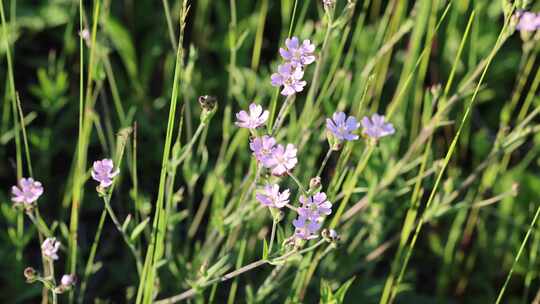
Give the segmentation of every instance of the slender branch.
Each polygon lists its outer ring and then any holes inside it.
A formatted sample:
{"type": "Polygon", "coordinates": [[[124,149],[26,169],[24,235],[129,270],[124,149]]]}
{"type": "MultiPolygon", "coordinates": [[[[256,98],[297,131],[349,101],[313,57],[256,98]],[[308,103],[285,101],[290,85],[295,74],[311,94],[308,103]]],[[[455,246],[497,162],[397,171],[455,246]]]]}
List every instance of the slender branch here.
{"type": "Polygon", "coordinates": [[[257,268],[268,263],[281,262],[281,261],[286,262],[288,258],[294,254],[302,254],[315,249],[322,244],[326,242],[323,238],[315,244],[300,251],[292,250],[282,256],[278,257],[273,260],[259,260],[251,263],[236,270],[222,276],[206,282],[197,288],[192,288],[182,293],[172,297],[157,301],[155,304],[168,304],[175,303],[191,298],[196,295],[200,288],[202,288],[213,285],[219,282],[224,282],[234,278],[240,275],[249,271],[257,268]]]}
{"type": "Polygon", "coordinates": [[[331,147],[330,146],[325,157],[320,167],[317,172],[316,176],[320,177],[329,159],[330,158],[333,151],[331,147]]]}
{"type": "Polygon", "coordinates": [[[124,241],[132,253],[133,256],[136,262],[137,270],[137,271],[139,275],[140,276],[142,269],[142,260],[133,244],[128,237],[125,232],[122,228],[122,226],[118,220],[109,202],[110,198],[104,197],[105,208],[119,233],[121,234],[124,241]]]}

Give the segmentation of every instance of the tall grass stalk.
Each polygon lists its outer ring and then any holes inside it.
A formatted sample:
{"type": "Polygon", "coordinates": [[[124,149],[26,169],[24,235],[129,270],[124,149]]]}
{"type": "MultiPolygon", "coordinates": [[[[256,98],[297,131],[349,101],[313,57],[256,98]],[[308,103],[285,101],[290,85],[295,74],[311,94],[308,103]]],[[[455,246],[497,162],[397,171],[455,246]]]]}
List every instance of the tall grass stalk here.
{"type": "MultiPolygon", "coordinates": [[[[499,48],[494,47],[490,53],[477,85],[463,115],[458,129],[446,153],[442,167],[439,172],[435,181],[435,183],[426,204],[425,209],[428,210],[433,201],[439,185],[447,167],[465,123],[469,117],[469,114],[475,101],[488,69],[499,48]]],[[[396,295],[409,260],[412,254],[416,241],[425,221],[425,211],[424,214],[420,217],[418,225],[416,227],[412,240],[407,248],[403,262],[396,282],[392,289],[389,301],[392,302],[396,295]]],[[[507,34],[507,29],[509,22],[508,18],[500,32],[499,36],[495,45],[497,46],[504,41],[503,37],[507,34]]]]}
{"type": "Polygon", "coordinates": [[[163,205],[167,175],[167,169],[170,156],[175,120],[176,109],[179,93],[180,80],[182,71],[182,61],[184,56],[183,45],[184,31],[189,10],[188,0],[184,0],[180,14],[180,35],[176,54],[175,69],[173,80],[173,86],[169,112],[165,142],[163,153],[158,194],[155,206],[155,210],[152,228],[152,236],[146,252],[146,256],[142,273],[140,277],[140,281],[136,299],[136,303],[151,303],[154,293],[155,280],[157,276],[157,265],[164,251],[164,242],[165,232],[167,225],[167,214],[165,214],[163,205]]]}

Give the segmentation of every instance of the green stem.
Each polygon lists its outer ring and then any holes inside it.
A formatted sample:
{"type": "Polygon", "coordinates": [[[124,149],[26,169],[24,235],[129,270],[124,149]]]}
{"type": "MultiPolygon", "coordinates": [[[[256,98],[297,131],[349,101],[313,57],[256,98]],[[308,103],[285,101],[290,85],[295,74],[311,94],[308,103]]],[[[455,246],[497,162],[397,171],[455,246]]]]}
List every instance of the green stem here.
{"type": "Polygon", "coordinates": [[[302,184],[295,175],[290,172],[287,172],[287,173],[294,181],[302,191],[303,193],[307,195],[308,193],[302,184]]]}
{"type": "Polygon", "coordinates": [[[103,209],[100,218],[95,236],[91,248],[90,253],[85,269],[82,281],[81,286],[79,297],[79,303],[83,303],[88,279],[92,271],[97,250],[100,240],[104,224],[107,214],[106,209],[103,209]]]}
{"type": "Polygon", "coordinates": [[[134,245],[130,240],[126,233],[122,228],[122,226],[118,220],[110,204],[110,198],[104,197],[103,201],[104,201],[106,211],[109,215],[119,233],[121,234],[124,241],[130,250],[136,262],[137,270],[139,276],[141,275],[142,267],[142,263],[141,258],[136,249],[134,245]]]}
{"type": "Polygon", "coordinates": [[[533,219],[526,234],[526,235],[521,244],[512,266],[506,278],[505,282],[500,291],[497,298],[495,304],[499,304],[502,299],[502,298],[515,268],[520,258],[524,248],[532,231],[540,213],[540,205],[537,209],[533,219]]]}
{"type": "Polygon", "coordinates": [[[276,120],[275,124],[273,125],[271,135],[275,135],[283,123],[285,118],[289,111],[290,107],[295,99],[295,94],[287,96],[287,97],[281,107],[277,117],[276,120]]]}
{"type": "Polygon", "coordinates": [[[322,172],[324,169],[329,159],[330,158],[333,151],[331,147],[330,146],[321,165],[317,172],[316,176],[319,177],[321,176],[322,172]]]}

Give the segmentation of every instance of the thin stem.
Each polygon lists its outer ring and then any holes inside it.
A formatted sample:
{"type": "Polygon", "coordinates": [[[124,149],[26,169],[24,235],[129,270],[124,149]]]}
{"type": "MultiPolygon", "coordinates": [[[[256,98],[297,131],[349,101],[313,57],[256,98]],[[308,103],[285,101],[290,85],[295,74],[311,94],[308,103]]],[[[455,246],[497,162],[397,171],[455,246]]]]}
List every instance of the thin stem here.
{"type": "Polygon", "coordinates": [[[52,293],[53,304],[57,304],[57,295],[54,289],[55,285],[56,287],[55,275],[54,266],[54,262],[53,260],[49,258],[47,261],[46,266],[47,264],[49,278],[52,283],[52,285],[50,289],[51,295],[52,293]]]}
{"type": "Polygon", "coordinates": [[[288,175],[292,178],[302,191],[303,193],[307,195],[308,192],[306,190],[299,180],[290,172],[287,172],[288,175]]]}
{"type": "Polygon", "coordinates": [[[24,115],[22,109],[21,102],[18,93],[16,93],[16,102],[19,115],[20,122],[22,134],[26,160],[28,169],[29,171],[29,175],[34,178],[33,172],[32,165],[29,148],[27,135],[26,128],[24,122],[24,115]]]}
{"type": "Polygon", "coordinates": [[[291,20],[288,35],[288,37],[292,37],[291,36],[293,32],[294,22],[297,9],[298,1],[299,0],[295,0],[295,1],[291,18],[291,20]]]}
{"type": "Polygon", "coordinates": [[[286,204],[285,206],[290,209],[296,212],[297,212],[298,209],[295,207],[289,204],[286,204]]]}
{"type": "Polygon", "coordinates": [[[208,123],[201,122],[198,127],[195,133],[188,144],[184,147],[184,150],[180,157],[176,160],[173,160],[175,166],[177,166],[182,163],[189,154],[190,153],[193,146],[196,141],[201,134],[207,124],[208,123]]]}
{"type": "Polygon", "coordinates": [[[42,218],[39,215],[39,214],[35,208],[33,211],[27,212],[26,213],[34,225],[38,230],[39,233],[46,236],[47,237],[53,237],[53,235],[44,223],[42,218]]]}
{"type": "Polygon", "coordinates": [[[331,147],[330,146],[325,157],[320,167],[317,172],[316,176],[320,177],[329,159],[330,158],[333,151],[331,147]]]}
{"type": "Polygon", "coordinates": [[[504,284],[500,291],[496,301],[497,302],[494,303],[499,304],[502,299],[502,298],[515,268],[521,256],[523,250],[528,240],[540,213],[540,206],[539,206],[536,211],[535,215],[530,225],[525,237],[522,242],[515,258],[512,266],[507,276],[504,284]]]}
{"type": "Polygon", "coordinates": [[[275,219],[274,218],[272,225],[272,227],[270,239],[270,243],[268,251],[270,254],[272,250],[275,237],[276,230],[278,221],[275,219]]]}
{"type": "Polygon", "coordinates": [[[289,109],[292,104],[294,100],[294,94],[288,96],[282,105],[279,112],[274,125],[273,126],[271,134],[274,135],[281,126],[286,116],[289,111],[289,109]]]}
{"type": "Polygon", "coordinates": [[[288,257],[292,256],[294,254],[302,254],[315,249],[326,241],[322,239],[315,244],[311,246],[300,251],[293,250],[271,261],[267,260],[258,260],[229,273],[225,275],[208,281],[197,288],[193,288],[175,296],[154,302],[157,304],[167,304],[176,303],[180,301],[185,300],[192,297],[196,295],[198,291],[198,289],[213,285],[219,282],[224,282],[234,278],[242,274],[266,264],[269,263],[281,261],[286,261],[288,257]]]}
{"type": "Polygon", "coordinates": [[[86,289],[88,277],[90,276],[94,262],[98,246],[100,241],[101,235],[106,217],[107,213],[106,209],[103,209],[99,222],[96,234],[93,241],[90,253],[85,269],[82,281],[81,286],[79,297],[79,303],[83,303],[84,299],[84,296],[86,289]]]}
{"type": "MultiPolygon", "coordinates": [[[[267,260],[258,260],[243,267],[227,274],[223,276],[209,281],[204,284],[200,287],[207,287],[219,282],[224,282],[240,275],[246,272],[259,267],[267,263],[267,260]]],[[[154,302],[157,304],[165,304],[176,303],[183,300],[189,299],[197,294],[197,289],[193,288],[178,295],[165,299],[154,302]]]]}
{"type": "Polygon", "coordinates": [[[286,261],[291,255],[296,254],[302,255],[303,254],[307,252],[311,251],[315,249],[327,241],[323,239],[322,239],[318,241],[318,242],[311,246],[303,249],[299,251],[294,251],[294,250],[284,255],[273,260],[273,262],[276,262],[284,260],[286,261]]]}
{"type": "Polygon", "coordinates": [[[140,257],[136,249],[125,232],[122,228],[122,226],[118,220],[111,206],[110,205],[110,197],[104,197],[105,208],[110,217],[119,233],[122,235],[124,241],[132,253],[133,256],[136,262],[137,270],[137,271],[139,275],[140,276],[142,269],[142,262],[140,257]]]}
{"type": "Polygon", "coordinates": [[[169,35],[173,49],[176,51],[177,48],[176,43],[176,37],[175,33],[170,12],[169,4],[167,0],[163,0],[163,5],[168,29],[169,35]]]}

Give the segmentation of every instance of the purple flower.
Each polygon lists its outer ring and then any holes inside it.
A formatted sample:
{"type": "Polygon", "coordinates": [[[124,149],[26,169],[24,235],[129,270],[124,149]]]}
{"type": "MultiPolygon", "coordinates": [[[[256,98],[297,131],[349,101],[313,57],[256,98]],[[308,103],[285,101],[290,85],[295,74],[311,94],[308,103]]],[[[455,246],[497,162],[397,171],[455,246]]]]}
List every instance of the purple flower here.
{"type": "Polygon", "coordinates": [[[307,240],[312,239],[317,237],[316,234],[321,227],[321,223],[317,220],[314,220],[304,216],[299,215],[297,219],[293,220],[293,224],[295,228],[295,236],[301,239],[307,240]]]}
{"type": "Polygon", "coordinates": [[[279,208],[283,207],[289,203],[289,199],[290,193],[289,189],[285,189],[283,192],[279,192],[279,185],[275,184],[273,185],[266,185],[262,193],[257,193],[256,198],[262,205],[270,207],[279,208]]]}
{"type": "Polygon", "coordinates": [[[314,195],[308,197],[301,195],[299,199],[302,205],[298,210],[299,215],[310,219],[314,221],[326,215],[331,214],[332,210],[332,205],[327,199],[327,195],[323,192],[319,192],[314,195]]]}
{"type": "Polygon", "coordinates": [[[265,135],[261,137],[256,137],[251,140],[250,144],[250,148],[253,152],[253,154],[259,162],[263,164],[263,166],[267,167],[266,164],[268,159],[271,155],[273,149],[276,144],[276,140],[272,136],[265,135]]]}
{"type": "Polygon", "coordinates": [[[61,245],[59,241],[58,241],[54,238],[47,238],[42,244],[41,249],[44,256],[52,260],[56,260],[59,258],[57,253],[58,253],[59,248],[61,245]]]}
{"type": "Polygon", "coordinates": [[[534,31],[540,28],[540,15],[536,14],[537,13],[530,12],[524,11],[526,12],[519,12],[517,15],[519,19],[516,29],[520,30],[521,31],[530,31],[528,32],[534,31]]]}
{"type": "Polygon", "coordinates": [[[237,121],[235,123],[238,127],[251,129],[255,129],[259,127],[265,123],[269,116],[269,112],[267,110],[263,111],[262,106],[251,103],[249,107],[249,114],[243,110],[236,114],[237,121]]]}
{"type": "Polygon", "coordinates": [[[361,120],[361,122],[363,129],[363,134],[375,139],[389,135],[395,133],[395,129],[391,123],[385,123],[385,117],[377,114],[373,114],[370,118],[366,116],[361,120]]]}
{"type": "Polygon", "coordinates": [[[297,163],[297,156],[296,158],[297,150],[293,144],[289,144],[285,147],[279,143],[272,151],[271,155],[265,162],[265,166],[271,168],[272,175],[280,176],[293,169],[297,163]]]}
{"type": "Polygon", "coordinates": [[[326,127],[335,137],[341,141],[345,140],[350,141],[358,139],[358,135],[351,133],[357,129],[358,129],[359,125],[355,117],[351,116],[347,117],[344,112],[337,112],[333,114],[332,119],[328,118],[326,120],[326,127]]]}
{"type": "Polygon", "coordinates": [[[114,178],[120,171],[117,169],[113,171],[113,167],[114,167],[112,159],[102,159],[104,160],[94,161],[93,165],[93,169],[91,173],[94,180],[100,183],[99,187],[105,188],[109,187],[112,183],[114,178]]]}
{"type": "Polygon", "coordinates": [[[61,285],[65,287],[70,287],[74,285],[76,281],[76,277],[74,275],[64,274],[61,279],[61,285]]]}
{"type": "Polygon", "coordinates": [[[271,74],[271,80],[272,86],[278,87],[283,86],[281,94],[285,96],[289,96],[302,91],[307,82],[302,80],[302,78],[304,73],[301,68],[295,67],[290,63],[285,63],[285,64],[278,66],[278,73],[271,74]]]}
{"type": "Polygon", "coordinates": [[[310,64],[314,62],[316,58],[313,54],[315,50],[315,45],[310,42],[310,40],[304,40],[302,44],[300,44],[299,40],[296,36],[291,38],[287,38],[285,42],[286,48],[280,48],[279,51],[283,58],[291,63],[295,66],[303,67],[310,64]]]}
{"type": "Polygon", "coordinates": [[[38,181],[36,181],[32,178],[21,178],[18,182],[18,186],[12,186],[12,201],[17,204],[24,204],[29,205],[36,201],[43,193],[43,189],[42,184],[38,181]]]}

